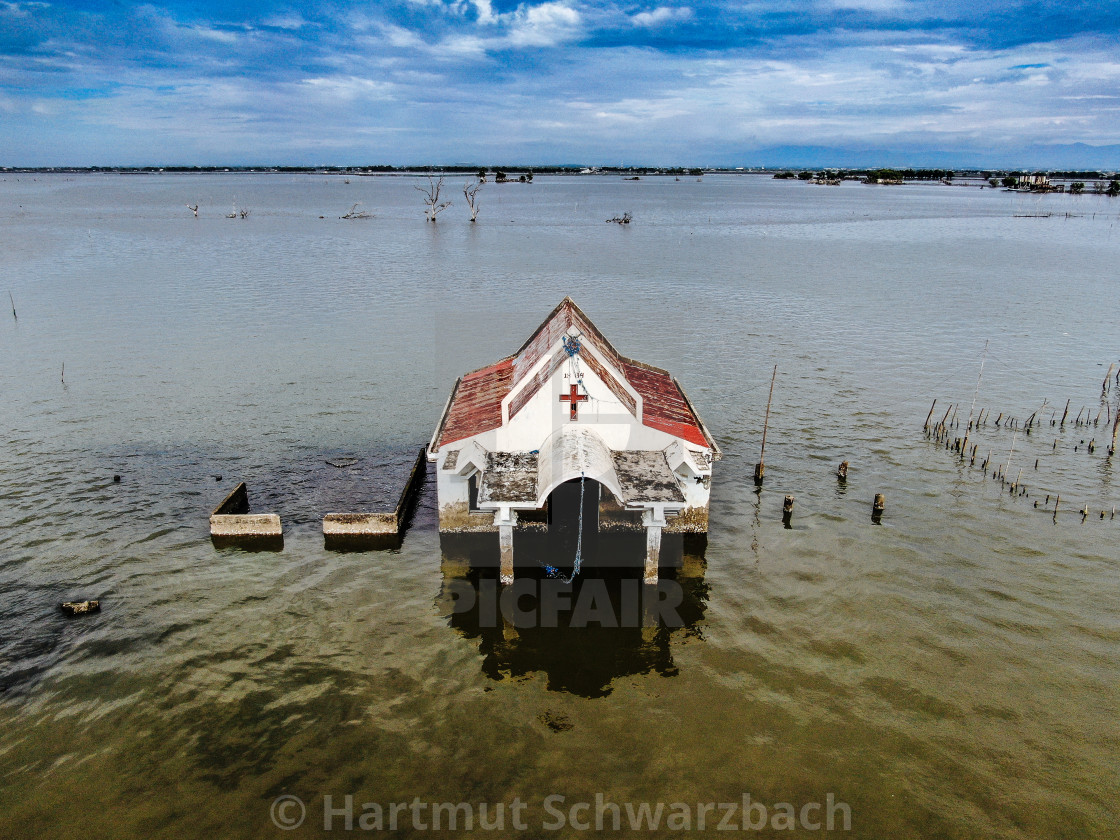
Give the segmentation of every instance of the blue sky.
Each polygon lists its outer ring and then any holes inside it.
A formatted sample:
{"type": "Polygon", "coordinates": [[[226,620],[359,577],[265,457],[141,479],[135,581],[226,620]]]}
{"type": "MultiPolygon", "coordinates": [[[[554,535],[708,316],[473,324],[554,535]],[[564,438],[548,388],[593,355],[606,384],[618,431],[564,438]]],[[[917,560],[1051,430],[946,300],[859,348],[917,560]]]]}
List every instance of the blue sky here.
{"type": "Polygon", "coordinates": [[[1120,2],[963,2],[959,0],[790,0],[590,3],[571,0],[514,3],[503,0],[402,0],[378,3],[284,3],[196,0],[144,3],[0,1],[0,165],[184,164],[539,163],[742,165],[1011,165],[1120,167],[1120,2]]]}

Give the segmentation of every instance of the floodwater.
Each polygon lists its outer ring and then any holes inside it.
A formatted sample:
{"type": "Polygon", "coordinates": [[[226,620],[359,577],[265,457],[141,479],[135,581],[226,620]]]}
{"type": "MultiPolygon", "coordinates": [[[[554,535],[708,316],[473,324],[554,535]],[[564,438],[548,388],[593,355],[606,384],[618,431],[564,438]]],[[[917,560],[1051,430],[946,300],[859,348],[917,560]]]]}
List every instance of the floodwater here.
{"type": "MultiPolygon", "coordinates": [[[[454,205],[427,225],[414,178],[262,175],[0,175],[0,298],[11,292],[19,319],[0,312],[0,837],[319,837],[325,805],[354,795],[354,831],[364,803],[489,803],[525,802],[524,825],[476,834],[573,837],[594,807],[556,831],[556,813],[582,802],[686,804],[696,831],[700,803],[810,804],[844,802],[857,838],[1102,838],[1115,836],[1120,788],[1120,589],[1118,573],[1120,466],[1106,457],[1120,386],[1101,387],[1116,360],[1120,202],[1096,195],[1032,197],[966,186],[822,187],[746,175],[691,178],[537,177],[532,184],[485,185],[477,225],[468,224],[460,177],[447,179],[454,205]],[[452,590],[486,585],[437,536],[429,483],[399,552],[330,552],[323,547],[321,514],[376,506],[435,425],[456,375],[512,353],[564,295],[571,295],[624,354],[669,369],[680,380],[726,453],[715,469],[709,543],[683,558],[683,628],[485,629],[455,608],[452,590]],[[255,510],[280,512],[286,539],[279,553],[213,547],[206,515],[242,479],[255,510]],[[992,419],[969,439],[980,451],[975,467],[923,436],[923,421],[954,404],[962,437],[973,399],[992,419]],[[752,483],[773,364],[778,364],[761,494],[752,483]],[[67,620],[58,601],[99,597],[101,614],[67,620]],[[1013,496],[990,473],[1001,467],[1026,490],[1013,496]],[[790,530],[782,526],[782,496],[797,497],[790,530]],[[887,498],[881,524],[871,522],[873,494],[887,498]],[[840,461],[852,464],[846,485],[834,478],[840,461]],[[372,218],[340,220],[355,203],[372,218]],[[603,223],[629,210],[630,226],[603,223]]],[[[431,822],[402,811],[395,836],[422,836],[431,822]]],[[[770,819],[762,837],[827,833],[783,830],[770,819]]]]}

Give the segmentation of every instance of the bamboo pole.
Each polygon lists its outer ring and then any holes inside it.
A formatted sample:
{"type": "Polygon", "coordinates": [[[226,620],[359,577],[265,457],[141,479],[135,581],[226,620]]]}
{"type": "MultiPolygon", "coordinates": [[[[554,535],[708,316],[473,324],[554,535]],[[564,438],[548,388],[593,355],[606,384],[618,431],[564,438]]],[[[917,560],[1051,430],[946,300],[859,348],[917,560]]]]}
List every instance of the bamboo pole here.
{"type": "Polygon", "coordinates": [[[943,418],[939,425],[939,429],[945,429],[946,425],[949,415],[953,408],[951,403],[948,409],[947,409],[943,418]]]}
{"type": "Polygon", "coordinates": [[[1002,472],[1002,476],[1006,476],[1012,456],[1017,435],[1017,432],[1013,433],[1013,437],[1009,454],[1006,464],[1002,472]]]}
{"type": "Polygon", "coordinates": [[[775,364],[773,371],[764,423],[764,428],[762,438],[760,453],[760,460],[755,469],[755,481],[756,485],[761,485],[763,481],[765,469],[764,464],[764,454],[768,425],[768,420],[770,412],[774,386],[776,378],[777,364],[775,364]]]}
{"type": "Polygon", "coordinates": [[[929,422],[936,404],[937,400],[934,399],[930,409],[923,427],[923,431],[928,431],[929,427],[929,422]]]}
{"type": "Polygon", "coordinates": [[[11,304],[12,312],[14,320],[19,320],[16,312],[16,308],[14,302],[14,298],[9,290],[9,296],[11,304]]]}
{"type": "Polygon", "coordinates": [[[990,341],[986,339],[985,346],[976,386],[974,390],[974,394],[970,409],[966,431],[962,444],[961,451],[961,459],[963,460],[967,446],[969,433],[972,429],[973,413],[979,389],[981,383],[984,366],[986,362],[986,357],[990,341]]]}

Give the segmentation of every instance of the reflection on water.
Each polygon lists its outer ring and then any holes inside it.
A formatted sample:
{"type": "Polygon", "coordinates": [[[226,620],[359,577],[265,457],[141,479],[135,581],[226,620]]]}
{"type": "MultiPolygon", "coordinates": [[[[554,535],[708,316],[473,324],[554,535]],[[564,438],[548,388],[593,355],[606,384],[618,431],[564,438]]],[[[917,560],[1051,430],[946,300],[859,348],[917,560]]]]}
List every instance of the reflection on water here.
{"type": "MultiPolygon", "coordinates": [[[[669,678],[678,674],[670,643],[702,638],[702,622],[708,599],[702,541],[691,541],[686,548],[683,538],[668,535],[663,542],[664,557],[677,560],[664,570],[657,586],[642,584],[640,563],[635,568],[588,566],[569,583],[546,575],[542,569],[519,567],[514,585],[503,587],[498,582],[499,551],[495,535],[443,535],[441,542],[443,584],[435,605],[451,627],[465,638],[477,640],[484,674],[494,681],[517,679],[539,671],[546,676],[548,689],[590,698],[608,696],[617,677],[653,673],[669,678]]],[[[644,552],[644,534],[612,539],[619,557],[644,552]]],[[[539,537],[533,548],[547,557],[547,537],[539,537]]]]}

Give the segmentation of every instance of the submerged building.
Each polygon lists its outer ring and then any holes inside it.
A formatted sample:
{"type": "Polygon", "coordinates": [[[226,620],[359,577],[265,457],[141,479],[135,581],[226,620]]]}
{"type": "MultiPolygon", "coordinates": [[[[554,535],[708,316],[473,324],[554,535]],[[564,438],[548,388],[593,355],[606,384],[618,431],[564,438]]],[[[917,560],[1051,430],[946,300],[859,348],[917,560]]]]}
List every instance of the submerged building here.
{"type": "Polygon", "coordinates": [[[677,381],[668,372],[622,356],[569,297],[564,299],[514,355],[464,375],[456,382],[428,448],[428,459],[435,462],[441,533],[495,532],[499,535],[501,581],[514,580],[514,532],[575,533],[577,558],[584,533],[645,531],[644,579],[657,580],[663,533],[707,534],[712,463],[721,457],[721,451],[677,381]]]}

